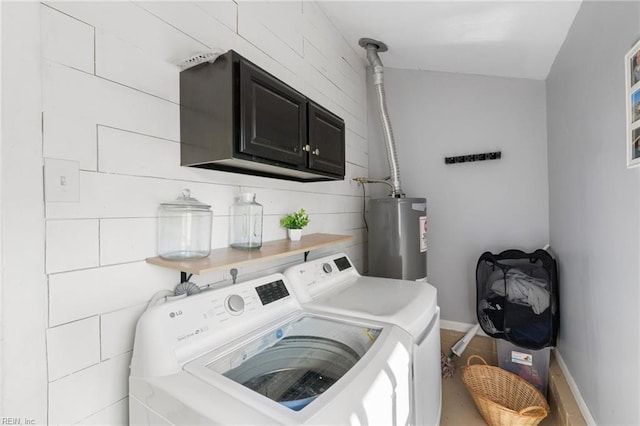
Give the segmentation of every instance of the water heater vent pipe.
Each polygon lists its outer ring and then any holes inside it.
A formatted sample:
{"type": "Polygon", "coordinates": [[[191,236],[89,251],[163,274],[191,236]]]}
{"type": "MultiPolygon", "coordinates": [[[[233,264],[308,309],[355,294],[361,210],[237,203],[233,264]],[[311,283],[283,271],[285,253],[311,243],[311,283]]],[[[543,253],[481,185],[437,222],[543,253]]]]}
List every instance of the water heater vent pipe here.
{"type": "Polygon", "coordinates": [[[365,49],[367,53],[367,58],[373,69],[373,82],[376,89],[376,93],[378,100],[379,111],[382,124],[385,143],[391,176],[391,185],[392,189],[391,196],[397,198],[401,198],[405,196],[401,188],[400,173],[391,122],[387,108],[383,77],[383,65],[379,57],[378,52],[383,52],[388,50],[386,45],[382,42],[372,39],[362,37],[359,41],[359,45],[365,49]]]}

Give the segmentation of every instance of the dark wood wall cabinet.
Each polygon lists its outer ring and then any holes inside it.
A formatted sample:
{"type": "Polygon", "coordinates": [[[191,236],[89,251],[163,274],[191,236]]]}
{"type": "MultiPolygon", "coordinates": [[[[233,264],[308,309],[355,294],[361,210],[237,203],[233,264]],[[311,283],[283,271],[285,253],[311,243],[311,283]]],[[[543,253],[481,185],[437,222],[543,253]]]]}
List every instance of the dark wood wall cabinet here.
{"type": "Polygon", "coordinates": [[[342,119],[314,102],[233,51],[229,51],[216,59],[215,63],[204,63],[180,72],[181,165],[300,181],[344,180],[345,168],[345,125],[342,119]]]}

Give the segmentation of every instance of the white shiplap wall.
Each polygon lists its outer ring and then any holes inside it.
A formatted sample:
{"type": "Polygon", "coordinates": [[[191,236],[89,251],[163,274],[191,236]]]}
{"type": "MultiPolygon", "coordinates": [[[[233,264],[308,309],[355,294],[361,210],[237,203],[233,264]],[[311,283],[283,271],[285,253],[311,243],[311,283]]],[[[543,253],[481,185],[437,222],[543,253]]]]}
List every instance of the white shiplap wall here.
{"type": "MultiPolygon", "coordinates": [[[[187,186],[198,200],[213,205],[213,248],[228,246],[228,209],[238,191],[253,191],[264,208],[264,240],[285,239],[285,232],[277,222],[284,213],[304,207],[313,219],[306,232],[326,232],[355,235],[353,243],[312,253],[315,257],[334,250],[345,250],[362,269],[365,236],[361,216],[361,190],[350,178],[368,174],[365,65],[352,46],[347,45],[314,2],[237,3],[230,1],[201,3],[173,2],[104,2],[51,3],[41,4],[44,164],[57,159],[78,162],[79,202],[46,202],[46,272],[48,276],[48,311],[47,346],[49,423],[124,424],[127,418],[127,377],[135,324],[147,301],[159,290],[173,288],[180,274],[144,263],[144,258],[156,255],[156,211],[159,203],[174,198],[187,186]],[[216,48],[233,49],[346,120],[347,175],[344,181],[308,184],[179,167],[179,70],[174,64],[196,52],[216,48]]],[[[241,279],[302,261],[299,256],[240,269],[241,279]]],[[[228,280],[227,272],[194,278],[202,285],[228,280]]]]}
{"type": "Polygon", "coordinates": [[[43,218],[44,207],[43,196],[41,111],[40,4],[32,2],[0,2],[2,49],[1,78],[2,102],[0,158],[1,162],[0,197],[1,255],[0,278],[0,416],[6,424],[18,418],[24,425],[27,419],[43,425],[47,416],[47,387],[45,335],[46,327],[46,283],[44,255],[45,224],[43,218]]]}

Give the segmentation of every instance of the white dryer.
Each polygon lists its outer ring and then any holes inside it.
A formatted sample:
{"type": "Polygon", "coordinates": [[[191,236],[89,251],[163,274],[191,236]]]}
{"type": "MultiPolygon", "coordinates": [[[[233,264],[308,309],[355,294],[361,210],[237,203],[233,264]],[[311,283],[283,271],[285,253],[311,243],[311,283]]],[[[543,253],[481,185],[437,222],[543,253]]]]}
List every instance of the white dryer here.
{"type": "Polygon", "coordinates": [[[286,277],[279,273],[266,277],[168,302],[148,309],[141,317],[137,325],[129,384],[130,420],[131,425],[168,424],[225,424],[262,425],[266,424],[411,425],[411,365],[412,337],[400,327],[379,321],[350,318],[335,314],[306,312],[292,293],[286,277]]]}
{"type": "Polygon", "coordinates": [[[412,395],[412,424],[421,425],[439,425],[441,410],[441,385],[439,308],[437,304],[437,290],[431,285],[425,282],[361,276],[345,254],[339,253],[304,263],[289,268],[283,273],[290,281],[296,296],[305,310],[312,312],[338,314],[358,318],[380,321],[397,325],[407,331],[412,337],[412,395]]]}

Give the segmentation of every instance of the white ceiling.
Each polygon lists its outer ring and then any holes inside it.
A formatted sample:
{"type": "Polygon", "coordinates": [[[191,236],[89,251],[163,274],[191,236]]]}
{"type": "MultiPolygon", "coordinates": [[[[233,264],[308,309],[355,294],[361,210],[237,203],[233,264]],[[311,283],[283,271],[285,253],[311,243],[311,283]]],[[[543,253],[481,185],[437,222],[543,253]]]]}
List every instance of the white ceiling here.
{"type": "Polygon", "coordinates": [[[389,51],[380,54],[383,64],[389,67],[536,79],[545,79],[581,4],[580,0],[570,1],[480,1],[320,1],[319,5],[342,34],[364,57],[364,49],[358,48],[358,40],[364,36],[382,41],[388,45],[389,51]]]}

